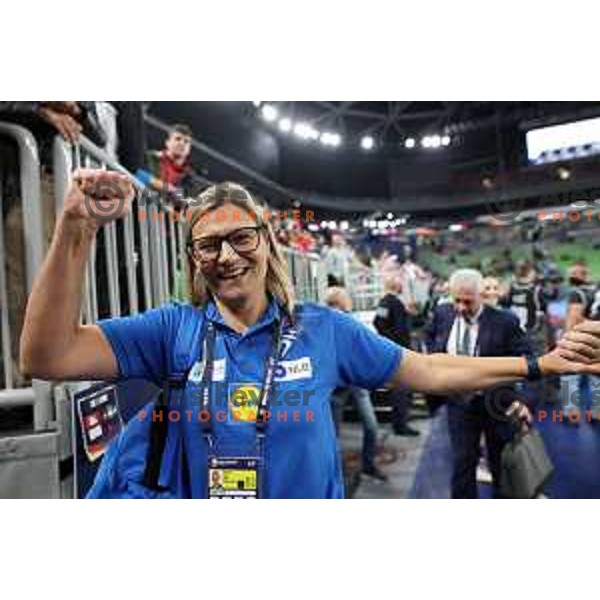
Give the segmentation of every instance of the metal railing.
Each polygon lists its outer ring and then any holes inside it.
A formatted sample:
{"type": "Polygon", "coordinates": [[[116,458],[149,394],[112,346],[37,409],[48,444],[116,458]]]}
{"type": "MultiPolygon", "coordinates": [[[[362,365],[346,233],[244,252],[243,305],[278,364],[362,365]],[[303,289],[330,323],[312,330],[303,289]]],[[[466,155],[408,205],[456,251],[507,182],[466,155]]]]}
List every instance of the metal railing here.
{"type": "Polygon", "coordinates": [[[112,170],[127,174],[132,180],[138,192],[130,213],[122,219],[105,225],[99,232],[98,242],[92,249],[86,277],[83,312],[85,322],[95,322],[99,316],[100,293],[106,293],[105,306],[102,316],[120,316],[124,314],[135,314],[141,310],[141,304],[146,309],[160,305],[172,298],[178,273],[184,268],[184,253],[183,217],[178,211],[160,201],[158,193],[150,193],[135,177],[89,140],[82,138],[79,146],[69,146],[57,136],[54,145],[55,195],[63,198],[73,170],[80,167],[112,170]],[[98,275],[97,262],[104,261],[106,277],[98,275]],[[98,256],[98,245],[103,247],[103,256],[98,256]]]}
{"type": "Polygon", "coordinates": [[[353,308],[356,311],[371,311],[375,309],[383,295],[383,284],[381,275],[379,271],[375,269],[360,265],[350,263],[346,266],[344,279],[347,290],[352,300],[353,308]]]}
{"type": "MultiPolygon", "coordinates": [[[[41,266],[43,258],[43,232],[40,164],[37,144],[31,132],[20,126],[9,123],[0,122],[0,134],[13,140],[18,147],[19,176],[25,261],[24,274],[27,294],[31,292],[35,277],[41,266]]],[[[5,246],[4,223],[0,222],[0,293],[1,307],[3,368],[5,387],[0,393],[0,407],[12,407],[33,404],[35,431],[42,431],[49,427],[53,418],[51,385],[45,382],[34,380],[28,388],[14,389],[13,359],[18,359],[12,356],[11,343],[20,332],[11,331],[9,303],[8,299],[9,291],[6,284],[7,250],[5,246]]],[[[0,215],[3,211],[3,192],[0,188],[0,215]]]]}
{"type": "Polygon", "coordinates": [[[326,278],[324,270],[321,266],[319,256],[315,254],[307,254],[299,253],[288,248],[284,247],[282,250],[287,262],[289,272],[295,292],[297,301],[311,301],[318,302],[323,300],[326,286],[326,278]]]}

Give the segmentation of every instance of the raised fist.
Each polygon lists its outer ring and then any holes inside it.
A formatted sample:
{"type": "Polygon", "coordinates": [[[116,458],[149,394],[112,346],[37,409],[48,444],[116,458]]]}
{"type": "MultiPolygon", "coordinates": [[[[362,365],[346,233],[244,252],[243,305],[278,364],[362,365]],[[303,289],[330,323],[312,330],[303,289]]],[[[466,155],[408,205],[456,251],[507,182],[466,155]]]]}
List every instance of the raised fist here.
{"type": "Polygon", "coordinates": [[[131,179],[126,175],[113,171],[81,169],[74,173],[72,182],[67,192],[64,204],[64,217],[70,222],[77,222],[83,227],[96,230],[103,225],[122,218],[130,212],[135,190],[131,179]]]}

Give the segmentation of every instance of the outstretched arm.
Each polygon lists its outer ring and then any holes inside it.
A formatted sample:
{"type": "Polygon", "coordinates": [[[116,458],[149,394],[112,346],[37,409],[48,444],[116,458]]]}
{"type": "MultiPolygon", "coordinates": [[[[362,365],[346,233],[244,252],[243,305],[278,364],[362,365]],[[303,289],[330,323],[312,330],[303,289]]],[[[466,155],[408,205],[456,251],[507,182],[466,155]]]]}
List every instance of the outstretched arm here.
{"type": "MultiPolygon", "coordinates": [[[[425,355],[406,350],[400,365],[386,387],[406,387],[428,393],[448,395],[457,393],[477,391],[505,383],[526,379],[528,372],[527,360],[523,357],[467,357],[442,354],[425,355]]],[[[541,372],[543,376],[577,373],[600,374],[600,322],[585,321],[579,327],[579,331],[566,338],[559,349],[538,359],[541,372]]]]}

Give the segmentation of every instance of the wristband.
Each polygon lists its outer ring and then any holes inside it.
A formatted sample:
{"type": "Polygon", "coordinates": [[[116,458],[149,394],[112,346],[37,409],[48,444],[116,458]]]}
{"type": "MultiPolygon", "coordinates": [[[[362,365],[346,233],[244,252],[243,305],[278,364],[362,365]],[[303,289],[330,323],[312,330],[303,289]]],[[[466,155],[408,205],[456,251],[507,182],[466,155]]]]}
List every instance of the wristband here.
{"type": "Polygon", "coordinates": [[[539,363],[537,357],[531,354],[525,356],[527,363],[527,372],[526,379],[529,381],[537,381],[542,378],[542,374],[539,363]]]}

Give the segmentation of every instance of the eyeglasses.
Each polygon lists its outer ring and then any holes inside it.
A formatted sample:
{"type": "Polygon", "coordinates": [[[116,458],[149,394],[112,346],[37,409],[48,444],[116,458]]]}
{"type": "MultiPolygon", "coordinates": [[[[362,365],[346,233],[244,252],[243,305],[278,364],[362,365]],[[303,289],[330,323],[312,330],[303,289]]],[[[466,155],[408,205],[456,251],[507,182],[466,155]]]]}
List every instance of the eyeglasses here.
{"type": "Polygon", "coordinates": [[[188,247],[189,251],[196,260],[203,262],[215,262],[219,257],[222,250],[223,241],[227,241],[228,245],[237,253],[242,255],[252,253],[258,248],[260,241],[260,236],[259,232],[262,227],[243,227],[235,230],[224,236],[214,236],[197,238],[191,241],[188,247]]]}

